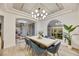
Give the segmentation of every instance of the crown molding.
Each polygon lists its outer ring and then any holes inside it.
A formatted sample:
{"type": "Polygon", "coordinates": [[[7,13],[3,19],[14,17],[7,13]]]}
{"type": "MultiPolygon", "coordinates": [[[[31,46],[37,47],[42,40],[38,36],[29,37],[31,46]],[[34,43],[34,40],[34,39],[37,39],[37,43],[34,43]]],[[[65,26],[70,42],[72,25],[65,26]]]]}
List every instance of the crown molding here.
{"type": "Polygon", "coordinates": [[[56,17],[67,14],[68,13],[73,12],[73,10],[66,9],[62,9],[64,10],[59,11],[47,16],[48,17],[43,20],[45,20],[50,19],[56,17]]]}
{"type": "Polygon", "coordinates": [[[1,11],[13,14],[18,15],[23,17],[20,18],[24,17],[25,18],[36,22],[36,20],[32,18],[30,14],[20,11],[10,7],[7,7],[7,3],[5,6],[4,4],[4,7],[0,9],[1,11]]]}

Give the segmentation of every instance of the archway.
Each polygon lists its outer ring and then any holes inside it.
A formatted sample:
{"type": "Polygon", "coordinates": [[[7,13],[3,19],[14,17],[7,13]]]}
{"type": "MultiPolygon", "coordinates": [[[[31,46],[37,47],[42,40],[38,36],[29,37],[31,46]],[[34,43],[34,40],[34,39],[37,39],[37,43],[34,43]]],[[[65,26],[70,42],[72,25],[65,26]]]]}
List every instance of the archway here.
{"type": "Polygon", "coordinates": [[[28,20],[30,19],[21,18],[17,18],[16,21],[16,35],[15,33],[16,37],[16,45],[19,44],[25,44],[25,40],[20,40],[24,38],[21,37],[29,36],[27,35],[31,36],[35,35],[35,25],[34,21],[28,20]]]}
{"type": "Polygon", "coordinates": [[[61,21],[57,20],[53,20],[49,22],[47,28],[47,35],[50,37],[51,36],[57,39],[62,39],[63,37],[63,26],[61,21]]]}

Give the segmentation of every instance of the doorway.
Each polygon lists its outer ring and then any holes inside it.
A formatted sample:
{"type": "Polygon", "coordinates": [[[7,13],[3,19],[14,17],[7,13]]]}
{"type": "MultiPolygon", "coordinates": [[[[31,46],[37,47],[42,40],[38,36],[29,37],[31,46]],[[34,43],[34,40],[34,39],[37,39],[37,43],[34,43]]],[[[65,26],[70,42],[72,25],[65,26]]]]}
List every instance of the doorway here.
{"type": "Polygon", "coordinates": [[[35,35],[35,26],[34,21],[28,20],[29,19],[18,18],[16,21],[16,44],[22,44],[20,43],[25,44],[24,42],[26,41],[21,37],[31,36],[35,35]]]}

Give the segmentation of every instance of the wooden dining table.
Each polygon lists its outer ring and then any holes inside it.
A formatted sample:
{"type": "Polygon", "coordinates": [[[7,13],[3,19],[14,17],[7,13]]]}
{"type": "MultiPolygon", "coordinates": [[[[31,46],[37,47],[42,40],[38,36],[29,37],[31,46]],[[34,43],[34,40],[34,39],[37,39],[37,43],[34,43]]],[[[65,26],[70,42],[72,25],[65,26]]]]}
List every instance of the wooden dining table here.
{"type": "Polygon", "coordinates": [[[58,39],[53,39],[47,38],[41,37],[43,38],[38,38],[38,36],[27,36],[25,37],[37,43],[42,47],[48,48],[48,47],[52,45],[58,41],[58,39]]]}

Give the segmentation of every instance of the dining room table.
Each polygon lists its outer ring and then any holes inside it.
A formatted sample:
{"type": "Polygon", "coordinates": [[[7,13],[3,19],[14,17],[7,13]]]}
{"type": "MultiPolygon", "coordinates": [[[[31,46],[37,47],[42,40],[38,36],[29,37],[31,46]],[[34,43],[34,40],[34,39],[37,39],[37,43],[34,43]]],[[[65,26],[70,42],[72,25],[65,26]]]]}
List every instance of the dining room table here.
{"type": "Polygon", "coordinates": [[[44,48],[48,48],[50,46],[54,44],[59,40],[57,39],[52,39],[43,37],[39,38],[38,36],[26,36],[26,38],[31,40],[37,43],[40,47],[44,48]]]}

